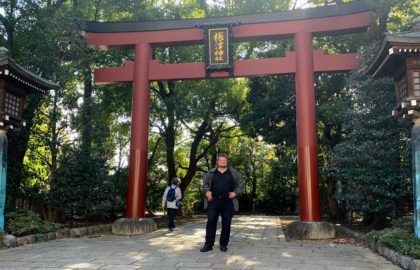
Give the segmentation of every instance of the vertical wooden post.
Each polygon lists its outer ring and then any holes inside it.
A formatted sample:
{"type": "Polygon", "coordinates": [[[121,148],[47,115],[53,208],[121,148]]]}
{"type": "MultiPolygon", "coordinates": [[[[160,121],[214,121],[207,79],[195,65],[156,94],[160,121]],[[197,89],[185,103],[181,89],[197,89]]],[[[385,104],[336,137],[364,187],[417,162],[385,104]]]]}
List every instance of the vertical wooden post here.
{"type": "Polygon", "coordinates": [[[6,186],[7,166],[7,161],[8,141],[7,136],[5,130],[0,130],[0,231],[4,231],[4,215],[6,199],[6,186]]]}
{"type": "Polygon", "coordinates": [[[413,119],[414,124],[412,128],[412,157],[413,185],[414,205],[413,203],[414,217],[414,233],[416,238],[420,239],[420,119],[413,119]]]}
{"type": "Polygon", "coordinates": [[[320,205],[318,181],[317,152],[316,108],[315,103],[314,78],[313,53],[312,42],[312,34],[308,32],[297,32],[295,36],[296,68],[296,99],[297,121],[298,166],[300,217],[301,221],[320,221],[320,205]]]}
{"type": "Polygon", "coordinates": [[[145,215],[146,191],[147,169],[148,139],[149,115],[150,84],[149,79],[149,63],[152,53],[150,44],[146,43],[140,43],[135,46],[135,59],[132,103],[131,136],[129,167],[129,171],[126,218],[143,218],[145,215]]]}

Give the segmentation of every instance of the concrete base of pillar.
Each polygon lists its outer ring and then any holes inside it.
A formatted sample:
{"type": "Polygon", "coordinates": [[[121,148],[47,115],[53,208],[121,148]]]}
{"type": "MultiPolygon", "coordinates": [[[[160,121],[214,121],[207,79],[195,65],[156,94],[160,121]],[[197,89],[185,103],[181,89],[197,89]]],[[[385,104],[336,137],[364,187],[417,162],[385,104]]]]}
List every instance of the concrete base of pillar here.
{"type": "Polygon", "coordinates": [[[139,235],[157,230],[157,225],[155,221],[151,219],[147,218],[134,219],[126,218],[120,218],[113,223],[112,227],[112,231],[114,234],[128,236],[132,236],[139,235]]]}
{"type": "Polygon", "coordinates": [[[334,225],[328,222],[311,222],[299,221],[295,221],[287,225],[287,237],[294,239],[310,239],[315,240],[326,239],[330,239],[335,238],[336,234],[336,230],[334,225]]]}

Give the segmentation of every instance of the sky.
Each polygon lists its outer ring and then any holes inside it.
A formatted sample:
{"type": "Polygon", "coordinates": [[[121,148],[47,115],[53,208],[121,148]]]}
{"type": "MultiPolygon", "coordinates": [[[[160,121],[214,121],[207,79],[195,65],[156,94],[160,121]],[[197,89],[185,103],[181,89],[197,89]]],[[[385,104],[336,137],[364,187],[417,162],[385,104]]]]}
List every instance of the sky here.
{"type": "MultiPolygon", "coordinates": [[[[299,8],[303,8],[307,7],[307,0],[297,0],[297,2],[296,7],[299,8]]],[[[217,2],[217,0],[206,0],[206,3],[210,5],[215,2],[217,2]]],[[[184,0],[179,0],[177,1],[181,3],[184,0]]],[[[254,0],[257,1],[259,0],[254,0]]]]}
{"type": "Polygon", "coordinates": [[[297,3],[297,5],[296,6],[300,8],[305,7],[306,7],[307,4],[307,0],[298,0],[297,3]]]}

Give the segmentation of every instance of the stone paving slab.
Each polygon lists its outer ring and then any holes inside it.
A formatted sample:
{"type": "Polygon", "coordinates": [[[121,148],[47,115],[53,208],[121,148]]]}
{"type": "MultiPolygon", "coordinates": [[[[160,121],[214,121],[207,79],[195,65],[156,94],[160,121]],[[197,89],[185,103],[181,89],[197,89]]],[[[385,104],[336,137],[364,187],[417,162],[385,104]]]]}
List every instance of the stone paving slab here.
{"type": "MultiPolygon", "coordinates": [[[[220,251],[217,243],[212,251],[200,254],[199,250],[203,244],[205,233],[205,223],[199,222],[180,226],[172,233],[161,230],[144,235],[132,237],[109,235],[93,238],[70,238],[29,245],[22,247],[0,250],[0,270],[6,269],[39,270],[67,269],[136,270],[206,270],[239,269],[262,270],[299,270],[303,269],[320,270],[389,270],[402,269],[364,247],[340,244],[338,245],[321,242],[300,243],[296,242],[286,242],[280,224],[280,218],[271,216],[236,216],[233,221],[229,249],[226,253],[220,251]]],[[[220,230],[218,231],[217,240],[218,242],[220,230]]]]}

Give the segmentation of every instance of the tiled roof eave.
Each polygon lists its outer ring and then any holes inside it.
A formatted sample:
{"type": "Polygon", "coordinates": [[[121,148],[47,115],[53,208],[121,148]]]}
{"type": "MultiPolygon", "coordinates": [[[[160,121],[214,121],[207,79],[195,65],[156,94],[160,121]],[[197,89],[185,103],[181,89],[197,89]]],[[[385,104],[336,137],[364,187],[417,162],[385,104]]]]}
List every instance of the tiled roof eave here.
{"type": "Polygon", "coordinates": [[[0,66],[3,70],[6,69],[10,69],[10,75],[8,75],[26,85],[34,90],[45,94],[49,90],[54,89],[58,89],[60,86],[57,84],[43,78],[37,75],[23,67],[15,63],[12,59],[8,58],[4,58],[0,60],[0,66]]]}
{"type": "Polygon", "coordinates": [[[386,36],[386,40],[392,45],[402,45],[400,44],[409,45],[419,45],[420,47],[420,33],[419,31],[419,36],[413,35],[410,36],[406,35],[393,35],[387,34],[386,36]]]}

